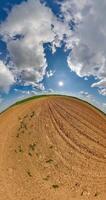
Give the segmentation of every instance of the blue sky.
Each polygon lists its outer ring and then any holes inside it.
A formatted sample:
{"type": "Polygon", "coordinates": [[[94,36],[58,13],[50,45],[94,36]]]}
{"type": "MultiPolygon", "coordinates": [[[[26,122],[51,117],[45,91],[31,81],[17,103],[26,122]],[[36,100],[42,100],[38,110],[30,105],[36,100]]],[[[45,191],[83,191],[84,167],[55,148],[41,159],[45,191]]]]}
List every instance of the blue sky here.
{"type": "MultiPolygon", "coordinates": [[[[26,1],[20,0],[1,0],[0,3],[0,110],[2,110],[14,102],[26,97],[43,93],[59,93],[71,95],[84,99],[88,101],[106,112],[106,77],[105,54],[105,45],[100,46],[97,42],[105,41],[106,39],[103,34],[96,37],[94,37],[95,33],[99,29],[103,31],[104,24],[98,27],[97,20],[99,20],[101,12],[103,13],[101,9],[95,15],[96,20],[91,23],[89,29],[87,25],[90,19],[87,15],[86,7],[88,6],[87,2],[84,4],[76,2],[79,0],[54,1],[48,0],[41,1],[39,0],[30,0],[26,1]],[[93,33],[92,27],[96,28],[93,33]]],[[[98,5],[98,0],[96,5],[89,1],[91,7],[93,11],[98,5]]]]}

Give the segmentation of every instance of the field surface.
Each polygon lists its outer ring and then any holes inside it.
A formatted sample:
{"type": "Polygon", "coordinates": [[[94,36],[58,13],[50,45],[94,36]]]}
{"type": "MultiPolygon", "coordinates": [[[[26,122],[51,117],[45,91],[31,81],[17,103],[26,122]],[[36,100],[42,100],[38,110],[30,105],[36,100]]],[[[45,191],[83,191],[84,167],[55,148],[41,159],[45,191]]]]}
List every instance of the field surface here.
{"type": "Polygon", "coordinates": [[[12,107],[0,115],[0,200],[106,200],[106,116],[90,105],[84,102],[74,98],[61,96],[48,96],[42,98],[34,99],[12,107]]]}

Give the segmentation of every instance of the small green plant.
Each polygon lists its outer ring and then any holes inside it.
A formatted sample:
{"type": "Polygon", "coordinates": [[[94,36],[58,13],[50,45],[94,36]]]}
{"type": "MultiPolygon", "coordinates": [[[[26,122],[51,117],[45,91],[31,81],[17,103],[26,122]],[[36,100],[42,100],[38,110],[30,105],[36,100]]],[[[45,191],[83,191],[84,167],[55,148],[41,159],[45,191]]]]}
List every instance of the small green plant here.
{"type": "Polygon", "coordinates": [[[43,178],[43,180],[48,181],[48,180],[50,176],[48,174],[47,177],[43,178]]]}
{"type": "Polygon", "coordinates": [[[46,161],[46,163],[50,163],[54,161],[51,159],[50,159],[46,161]]]}
{"type": "Polygon", "coordinates": [[[39,157],[39,155],[40,154],[36,153],[36,156],[39,157]]]}
{"type": "Polygon", "coordinates": [[[21,119],[21,117],[18,117],[19,122],[21,119]]]}
{"type": "Polygon", "coordinates": [[[32,151],[34,151],[36,146],[36,144],[34,143],[32,144],[30,144],[29,147],[32,151]]]}
{"type": "Polygon", "coordinates": [[[25,128],[23,129],[27,129],[27,127],[24,121],[24,120],[20,122],[20,129],[25,128]]]}
{"type": "Polygon", "coordinates": [[[27,173],[29,177],[32,177],[32,175],[30,171],[28,169],[27,173]]]}
{"type": "Polygon", "coordinates": [[[35,112],[33,111],[30,116],[32,118],[35,114],[35,112]]]}
{"type": "Polygon", "coordinates": [[[97,197],[98,195],[97,191],[94,196],[97,197]]]}
{"type": "Polygon", "coordinates": [[[48,181],[48,177],[44,177],[46,178],[43,178],[43,180],[48,181]]]}
{"type": "Polygon", "coordinates": [[[23,150],[21,145],[17,148],[19,148],[19,152],[21,152],[22,154],[23,150]]]}
{"type": "Polygon", "coordinates": [[[52,145],[48,148],[52,149],[54,147],[52,145]]]}
{"type": "Polygon", "coordinates": [[[83,196],[83,190],[81,193],[81,196],[83,196]]]}
{"type": "Polygon", "coordinates": [[[29,151],[28,155],[29,153],[29,156],[33,156],[32,155],[29,151]]]}
{"type": "Polygon", "coordinates": [[[52,185],[52,187],[56,189],[57,188],[58,188],[60,187],[56,184],[52,185]]]}
{"type": "Polygon", "coordinates": [[[17,133],[16,137],[19,138],[19,133],[17,133]]]}
{"type": "Polygon", "coordinates": [[[18,130],[19,132],[21,129],[21,127],[19,127],[18,130]]]}
{"type": "Polygon", "coordinates": [[[24,121],[22,124],[22,128],[28,129],[27,128],[27,127],[24,121]]]}
{"type": "Polygon", "coordinates": [[[23,117],[24,119],[28,117],[28,115],[26,115],[23,117]]]}

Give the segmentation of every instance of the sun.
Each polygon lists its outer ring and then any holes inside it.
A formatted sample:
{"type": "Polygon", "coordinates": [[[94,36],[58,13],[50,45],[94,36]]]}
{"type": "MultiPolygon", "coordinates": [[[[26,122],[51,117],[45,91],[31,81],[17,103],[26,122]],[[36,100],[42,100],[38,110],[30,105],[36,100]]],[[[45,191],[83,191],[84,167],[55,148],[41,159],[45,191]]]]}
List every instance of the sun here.
{"type": "Polygon", "coordinates": [[[64,86],[64,82],[63,81],[59,81],[58,84],[60,87],[64,86]]]}

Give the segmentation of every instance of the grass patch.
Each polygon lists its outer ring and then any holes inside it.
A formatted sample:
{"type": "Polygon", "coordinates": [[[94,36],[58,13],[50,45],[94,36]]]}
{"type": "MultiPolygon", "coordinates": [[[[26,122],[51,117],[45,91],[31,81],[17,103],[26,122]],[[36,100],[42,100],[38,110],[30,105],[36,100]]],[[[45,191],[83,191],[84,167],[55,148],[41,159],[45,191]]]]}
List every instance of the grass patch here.
{"type": "Polygon", "coordinates": [[[40,98],[48,96],[46,95],[39,95],[37,96],[33,96],[26,99],[24,99],[20,101],[17,102],[10,107],[24,103],[28,101],[40,98]]]}

